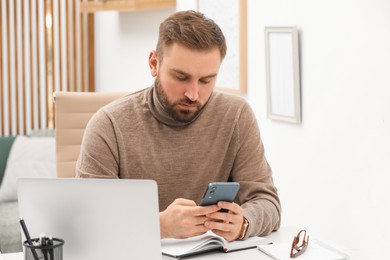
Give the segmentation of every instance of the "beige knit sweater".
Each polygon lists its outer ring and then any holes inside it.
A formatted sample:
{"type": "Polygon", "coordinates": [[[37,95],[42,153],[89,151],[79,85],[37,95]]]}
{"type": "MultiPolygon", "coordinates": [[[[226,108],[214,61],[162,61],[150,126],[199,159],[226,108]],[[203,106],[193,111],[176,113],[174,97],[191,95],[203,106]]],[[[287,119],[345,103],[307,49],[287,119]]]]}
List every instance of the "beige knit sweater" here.
{"type": "Polygon", "coordinates": [[[240,97],[214,92],[198,117],[189,123],[179,123],[166,114],[156,95],[154,86],[122,98],[100,109],[91,119],[86,129],[76,169],[77,177],[96,178],[114,178],[153,179],[158,183],[160,211],[164,209],[177,198],[185,198],[200,203],[208,182],[223,181],[235,181],[240,183],[240,190],[235,202],[243,207],[245,216],[250,223],[246,237],[256,235],[265,235],[280,227],[280,202],[272,178],[272,172],[264,155],[264,150],[256,120],[248,104],[240,97]]]}

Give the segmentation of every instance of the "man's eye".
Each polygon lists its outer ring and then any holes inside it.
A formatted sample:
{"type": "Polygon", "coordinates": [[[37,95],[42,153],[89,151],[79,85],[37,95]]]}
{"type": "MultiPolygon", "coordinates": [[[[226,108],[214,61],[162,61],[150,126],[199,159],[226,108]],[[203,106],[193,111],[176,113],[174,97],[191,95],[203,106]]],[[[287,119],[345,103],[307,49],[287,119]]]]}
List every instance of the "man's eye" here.
{"type": "Polygon", "coordinates": [[[212,81],[209,79],[202,79],[198,81],[201,83],[204,84],[208,84],[212,81]]]}
{"type": "Polygon", "coordinates": [[[180,81],[184,81],[188,78],[186,76],[176,75],[176,78],[180,81]]]}

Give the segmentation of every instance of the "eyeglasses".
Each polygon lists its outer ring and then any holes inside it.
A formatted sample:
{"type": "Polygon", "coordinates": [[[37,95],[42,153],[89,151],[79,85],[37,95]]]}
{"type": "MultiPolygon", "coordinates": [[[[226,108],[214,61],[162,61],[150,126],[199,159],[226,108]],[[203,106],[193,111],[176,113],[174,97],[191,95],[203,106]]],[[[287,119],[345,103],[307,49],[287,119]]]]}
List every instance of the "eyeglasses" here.
{"type": "Polygon", "coordinates": [[[309,236],[306,236],[306,230],[301,230],[294,238],[293,243],[292,241],[292,246],[290,254],[290,258],[295,258],[304,253],[306,249],[308,246],[309,240],[309,236]]]}

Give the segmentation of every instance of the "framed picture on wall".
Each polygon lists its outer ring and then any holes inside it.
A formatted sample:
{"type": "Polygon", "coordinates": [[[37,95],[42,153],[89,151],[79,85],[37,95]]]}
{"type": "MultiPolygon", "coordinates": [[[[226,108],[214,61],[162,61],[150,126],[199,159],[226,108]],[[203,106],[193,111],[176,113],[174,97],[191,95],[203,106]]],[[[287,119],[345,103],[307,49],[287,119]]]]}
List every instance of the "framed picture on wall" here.
{"type": "Polygon", "coordinates": [[[219,25],[225,36],[227,45],[227,54],[220,68],[216,84],[216,87],[221,90],[239,94],[246,93],[247,89],[247,53],[246,49],[247,41],[247,26],[246,21],[247,5],[246,0],[197,0],[197,10],[203,13],[208,17],[215,21],[219,25]]]}
{"type": "Polygon", "coordinates": [[[267,115],[270,119],[279,120],[292,123],[301,123],[301,105],[300,82],[298,31],[296,27],[265,27],[265,47],[266,69],[267,108],[267,115]]]}

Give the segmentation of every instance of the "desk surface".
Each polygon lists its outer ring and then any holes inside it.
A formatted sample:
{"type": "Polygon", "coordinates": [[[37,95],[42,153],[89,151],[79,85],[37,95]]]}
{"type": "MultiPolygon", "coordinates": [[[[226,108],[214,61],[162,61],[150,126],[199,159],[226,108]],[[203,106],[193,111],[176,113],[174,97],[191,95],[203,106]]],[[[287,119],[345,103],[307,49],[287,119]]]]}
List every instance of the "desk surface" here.
{"type": "MultiPolygon", "coordinates": [[[[259,260],[268,260],[272,258],[270,258],[259,251],[260,250],[254,249],[247,249],[249,250],[245,250],[227,253],[216,252],[212,252],[198,255],[192,257],[184,258],[187,260],[191,259],[208,260],[216,260],[220,259],[229,260],[233,260],[241,259],[250,260],[254,259],[259,260]]],[[[11,254],[3,254],[3,260],[24,260],[23,253],[13,253],[11,254]]],[[[177,258],[173,258],[168,256],[162,256],[162,260],[174,260],[177,258]]]]}
{"type": "MultiPolygon", "coordinates": [[[[192,259],[205,260],[216,260],[220,259],[227,260],[235,260],[239,259],[252,260],[268,260],[272,258],[270,258],[258,250],[259,249],[253,248],[255,249],[250,249],[239,251],[227,253],[222,253],[217,251],[193,256],[184,259],[188,260],[192,259]]],[[[283,227],[279,231],[271,233],[268,237],[272,242],[276,243],[291,242],[293,237],[298,232],[298,228],[288,227],[283,227]]],[[[20,260],[24,259],[23,253],[15,253],[11,254],[3,254],[3,260],[20,260]]],[[[171,260],[176,259],[166,256],[162,256],[162,260],[171,260]]]]}

